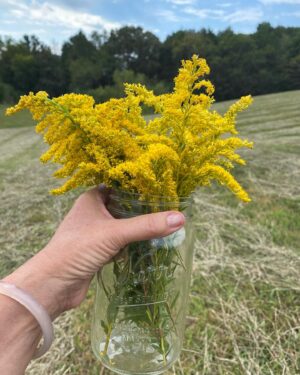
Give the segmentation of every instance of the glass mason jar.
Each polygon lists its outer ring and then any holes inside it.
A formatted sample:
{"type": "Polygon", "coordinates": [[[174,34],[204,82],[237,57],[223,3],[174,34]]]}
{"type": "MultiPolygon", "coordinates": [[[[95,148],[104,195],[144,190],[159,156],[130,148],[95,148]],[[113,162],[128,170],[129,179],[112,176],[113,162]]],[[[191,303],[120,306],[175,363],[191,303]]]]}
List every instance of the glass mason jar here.
{"type": "Polygon", "coordinates": [[[117,191],[113,191],[110,196],[108,209],[115,218],[127,218],[147,213],[171,210],[178,210],[184,213],[186,217],[185,226],[178,231],[166,237],[129,244],[108,264],[103,267],[97,274],[97,288],[92,326],[92,346],[94,353],[104,366],[118,374],[149,374],[153,375],[162,373],[174,364],[180,354],[184,334],[186,310],[188,303],[188,298],[193,256],[193,227],[191,221],[191,198],[185,198],[175,203],[171,201],[166,197],[154,197],[149,201],[140,201],[138,195],[117,191]]]}

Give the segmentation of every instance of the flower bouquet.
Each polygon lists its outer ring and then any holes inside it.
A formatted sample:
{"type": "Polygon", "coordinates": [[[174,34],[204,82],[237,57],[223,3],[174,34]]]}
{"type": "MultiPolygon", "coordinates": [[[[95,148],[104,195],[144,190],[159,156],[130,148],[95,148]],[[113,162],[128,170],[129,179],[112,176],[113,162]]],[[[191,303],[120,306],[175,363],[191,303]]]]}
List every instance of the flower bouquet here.
{"type": "Polygon", "coordinates": [[[229,108],[223,116],[212,109],[214,88],[211,82],[203,77],[209,73],[209,68],[205,60],[195,55],[189,60],[183,61],[175,82],[173,92],[157,96],[140,84],[125,84],[125,97],[97,104],[91,96],[76,94],[67,94],[51,100],[46,92],[31,93],[22,97],[17,105],[7,110],[9,115],[25,108],[30,110],[34,119],[38,121],[36,131],[43,134],[44,140],[50,147],[40,158],[45,163],[50,161],[63,165],[54,173],[55,177],[65,179],[63,185],[53,190],[53,194],[61,194],[80,186],[93,186],[103,183],[112,189],[108,209],[114,217],[121,218],[165,210],[179,210],[185,213],[187,218],[185,227],[176,233],[164,238],[129,244],[107,265],[97,273],[97,291],[92,329],[92,345],[94,352],[106,367],[120,374],[160,374],[176,361],[180,353],[184,331],[184,323],[192,264],[193,248],[192,204],[191,197],[197,187],[210,185],[213,180],[228,187],[237,197],[246,202],[250,200],[246,192],[230,173],[235,163],[246,164],[236,150],[243,147],[251,148],[253,143],[238,137],[235,125],[237,113],[247,108],[253,102],[250,96],[243,97],[229,108]],[[143,114],[144,105],[153,108],[156,115],[147,121],[143,114]]]}

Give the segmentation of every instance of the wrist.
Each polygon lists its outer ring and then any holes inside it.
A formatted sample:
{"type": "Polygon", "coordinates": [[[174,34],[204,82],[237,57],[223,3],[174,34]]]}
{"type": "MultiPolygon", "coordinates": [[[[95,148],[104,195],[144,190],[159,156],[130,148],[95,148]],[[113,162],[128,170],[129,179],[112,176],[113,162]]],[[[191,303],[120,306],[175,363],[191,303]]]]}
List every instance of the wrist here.
{"type": "Polygon", "coordinates": [[[0,295],[0,368],[0,374],[23,374],[27,365],[32,358],[38,344],[41,338],[41,331],[38,323],[29,311],[18,302],[5,295],[0,295]]]}
{"type": "MultiPolygon", "coordinates": [[[[1,319],[8,324],[0,324],[0,331],[7,329],[7,330],[11,330],[11,326],[25,333],[29,333],[35,336],[40,336],[40,332],[39,325],[33,315],[23,306],[17,301],[7,296],[0,294],[1,319]]],[[[0,337],[4,337],[1,333],[0,337]]]]}
{"type": "Polygon", "coordinates": [[[43,262],[42,262],[40,254],[38,254],[11,274],[4,278],[3,281],[7,283],[13,284],[17,287],[20,288],[32,296],[39,304],[43,306],[50,316],[51,320],[54,320],[58,315],[64,311],[63,305],[64,303],[63,288],[60,282],[52,275],[49,269],[45,269],[43,262]]]}

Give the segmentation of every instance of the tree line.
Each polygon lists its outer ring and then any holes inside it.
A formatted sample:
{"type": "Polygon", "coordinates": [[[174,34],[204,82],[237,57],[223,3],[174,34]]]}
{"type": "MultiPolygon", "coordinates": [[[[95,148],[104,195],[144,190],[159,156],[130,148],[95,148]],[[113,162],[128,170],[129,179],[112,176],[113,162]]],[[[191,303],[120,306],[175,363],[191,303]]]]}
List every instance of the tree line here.
{"type": "Polygon", "coordinates": [[[154,34],[139,27],[126,26],[108,33],[93,32],[89,37],[81,31],[64,43],[60,54],[54,53],[51,48],[34,36],[25,35],[21,40],[0,37],[0,102],[11,102],[16,100],[18,96],[31,91],[45,90],[53,97],[69,92],[87,93],[93,95],[98,102],[123,95],[123,82],[138,82],[145,84],[159,94],[171,90],[173,84],[172,79],[176,74],[182,59],[190,58],[194,53],[206,58],[211,68],[210,78],[216,87],[216,100],[224,100],[234,98],[250,93],[256,95],[289,90],[300,89],[300,27],[273,27],[268,23],[261,23],[255,33],[249,34],[236,33],[229,29],[216,33],[206,29],[198,30],[180,30],[170,35],[162,42],[154,34]]]}

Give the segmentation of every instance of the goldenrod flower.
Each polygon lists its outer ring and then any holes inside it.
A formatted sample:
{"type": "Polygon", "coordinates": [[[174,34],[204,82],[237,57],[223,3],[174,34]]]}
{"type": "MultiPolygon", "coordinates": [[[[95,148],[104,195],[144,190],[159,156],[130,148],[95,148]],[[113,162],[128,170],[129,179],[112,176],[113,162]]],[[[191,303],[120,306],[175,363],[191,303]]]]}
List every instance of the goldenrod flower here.
{"type": "Polygon", "coordinates": [[[103,182],[110,186],[141,194],[146,199],[151,195],[169,196],[173,200],[189,195],[198,186],[209,185],[213,179],[228,187],[239,199],[249,202],[249,196],[230,173],[235,163],[246,164],[236,150],[243,147],[252,148],[252,142],[238,138],[235,123],[238,112],[245,110],[252,102],[251,96],[245,96],[231,106],[224,116],[212,110],[214,87],[210,81],[203,77],[211,72],[205,60],[195,55],[189,60],[182,61],[182,66],[174,80],[174,89],[172,93],[157,96],[143,85],[137,84],[125,84],[125,98],[115,99],[96,105],[93,98],[87,95],[75,94],[67,94],[57,98],[49,99],[46,92],[31,93],[21,97],[17,105],[6,110],[9,115],[26,108],[38,122],[36,131],[44,135],[44,140],[50,147],[41,157],[42,162],[55,162],[63,166],[53,174],[58,178],[70,178],[59,188],[52,191],[56,194],[60,194],[79,186],[92,186],[103,182]],[[142,114],[142,105],[151,106],[158,115],[147,123],[142,114]]]}

